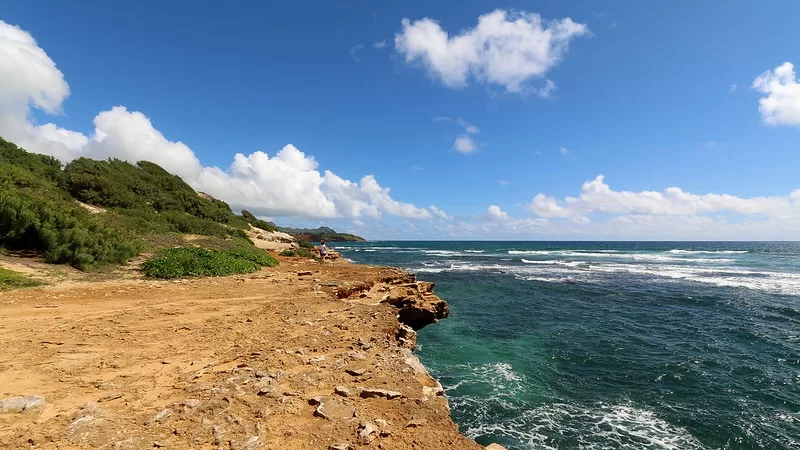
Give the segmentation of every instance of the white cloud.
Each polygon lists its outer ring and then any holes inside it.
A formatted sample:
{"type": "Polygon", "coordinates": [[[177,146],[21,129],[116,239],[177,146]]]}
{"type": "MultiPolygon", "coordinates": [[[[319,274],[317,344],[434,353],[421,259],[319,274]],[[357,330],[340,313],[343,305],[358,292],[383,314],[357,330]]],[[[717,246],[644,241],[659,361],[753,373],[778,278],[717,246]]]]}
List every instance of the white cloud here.
{"type": "Polygon", "coordinates": [[[729,89],[729,92],[732,93],[736,92],[738,88],[737,84],[732,84],[729,89]]]}
{"type": "Polygon", "coordinates": [[[551,98],[552,94],[557,88],[554,82],[548,79],[545,84],[542,88],[538,89],[537,94],[540,98],[551,98]]]}
{"type": "Polygon", "coordinates": [[[509,216],[506,212],[502,211],[502,209],[495,205],[490,205],[487,211],[488,216],[492,219],[501,220],[507,220],[509,216]]]}
{"type": "Polygon", "coordinates": [[[364,45],[362,44],[358,44],[358,45],[351,47],[350,52],[349,52],[352,59],[356,62],[361,62],[361,60],[359,56],[359,53],[364,49],[364,45]]]}
{"type": "Polygon", "coordinates": [[[434,121],[439,122],[455,123],[456,124],[463,128],[464,132],[457,136],[453,144],[453,149],[464,154],[469,154],[477,152],[480,146],[473,136],[481,133],[478,127],[468,122],[462,118],[453,118],[445,116],[434,117],[434,121]]]}
{"type": "Polygon", "coordinates": [[[565,147],[561,147],[558,152],[563,156],[573,160],[576,159],[576,155],[565,147]]]}
{"type": "Polygon", "coordinates": [[[766,71],[754,80],[752,87],[762,93],[768,95],[759,100],[759,109],[763,122],[770,125],[793,125],[800,126],[800,84],[795,73],[793,64],[785,62],[773,71],[766,71]]]}
{"type": "Polygon", "coordinates": [[[274,217],[291,216],[302,218],[345,218],[380,217],[385,214],[410,219],[447,219],[447,214],[434,206],[424,208],[392,199],[389,188],[382,187],[372,175],[366,175],[357,182],[346,180],[329,171],[320,172],[316,160],[290,144],[272,156],[258,150],[248,155],[237,152],[228,170],[203,165],[188,145],[167,139],[144,114],[118,106],[98,114],[94,120],[95,131],[89,136],[51,124],[37,125],[30,122],[31,107],[53,113],[58,112],[69,93],[69,87],[55,64],[28,33],[16,27],[0,22],[0,135],[31,151],[52,155],[65,162],[83,156],[102,159],[112,157],[132,162],[149,160],[180,176],[195,188],[228,202],[234,209],[245,208],[257,215],[274,217]]]}
{"type": "Polygon", "coordinates": [[[446,220],[449,221],[453,219],[452,216],[449,215],[435,206],[431,204],[428,208],[432,215],[440,219],[446,220]]]}
{"type": "Polygon", "coordinates": [[[498,184],[502,186],[506,186],[510,184],[509,183],[507,180],[498,180],[498,184]]]}
{"type": "Polygon", "coordinates": [[[385,46],[386,48],[387,42],[384,40],[380,41],[378,41],[373,43],[373,48],[378,49],[383,49],[385,46]]]}
{"type": "Polygon", "coordinates": [[[477,26],[450,37],[434,19],[426,18],[412,22],[407,19],[402,19],[402,32],[395,34],[395,48],[405,59],[406,63],[422,65],[429,74],[451,88],[464,88],[471,80],[504,86],[508,92],[520,92],[529,80],[542,77],[562,60],[572,39],[589,33],[588,26],[576,23],[569,18],[545,22],[538,14],[525,12],[508,12],[500,9],[479,17],[477,26]]]}
{"type": "Polygon", "coordinates": [[[778,219],[784,219],[800,215],[800,189],[786,196],[743,198],[727,194],[691,194],[677,187],[666,188],[663,192],[651,191],[634,192],[628,191],[614,191],[604,182],[604,178],[601,174],[593,180],[584,183],[579,197],[566,197],[562,203],[552,197],[541,194],[537,194],[528,206],[529,210],[540,217],[565,218],[585,217],[595,213],[606,214],[638,215],[689,216],[711,213],[727,212],[748,216],[760,216],[778,219]]]}
{"type": "Polygon", "coordinates": [[[462,127],[467,134],[479,134],[480,131],[478,127],[468,122],[462,118],[453,118],[445,116],[439,116],[434,118],[434,121],[439,122],[445,122],[454,123],[462,127]]]}
{"type": "Polygon", "coordinates": [[[459,135],[455,140],[453,145],[453,149],[460,153],[465,154],[471,154],[477,152],[478,148],[478,144],[470,136],[466,135],[459,135]]]}

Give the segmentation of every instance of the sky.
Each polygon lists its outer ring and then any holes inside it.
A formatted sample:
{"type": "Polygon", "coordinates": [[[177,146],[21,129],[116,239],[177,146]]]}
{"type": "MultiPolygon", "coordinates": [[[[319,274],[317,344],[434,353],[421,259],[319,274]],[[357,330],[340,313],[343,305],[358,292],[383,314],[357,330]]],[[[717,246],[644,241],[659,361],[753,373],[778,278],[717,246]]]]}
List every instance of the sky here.
{"type": "Polygon", "coordinates": [[[53,155],[65,163],[78,157],[149,160],[182,177],[195,188],[278,224],[296,226],[326,225],[373,239],[556,240],[796,240],[800,238],[800,38],[797,28],[800,2],[690,1],[657,2],[619,1],[299,2],[140,1],[136,2],[5,0],[0,7],[0,135],[31,151],[53,155]]]}

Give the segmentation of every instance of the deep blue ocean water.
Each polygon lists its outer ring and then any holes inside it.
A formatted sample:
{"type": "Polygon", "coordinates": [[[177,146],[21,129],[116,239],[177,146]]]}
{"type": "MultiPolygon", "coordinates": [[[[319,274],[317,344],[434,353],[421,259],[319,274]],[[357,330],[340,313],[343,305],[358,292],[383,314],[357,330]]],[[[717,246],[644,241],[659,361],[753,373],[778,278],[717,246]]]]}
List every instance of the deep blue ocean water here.
{"type": "Polygon", "coordinates": [[[462,432],[484,445],[495,441],[511,449],[567,448],[800,449],[800,243],[592,242],[414,242],[404,241],[337,244],[344,257],[358,263],[399,266],[417,274],[419,279],[437,283],[436,292],[451,305],[451,317],[420,332],[418,356],[445,388],[454,419],[462,432]]]}

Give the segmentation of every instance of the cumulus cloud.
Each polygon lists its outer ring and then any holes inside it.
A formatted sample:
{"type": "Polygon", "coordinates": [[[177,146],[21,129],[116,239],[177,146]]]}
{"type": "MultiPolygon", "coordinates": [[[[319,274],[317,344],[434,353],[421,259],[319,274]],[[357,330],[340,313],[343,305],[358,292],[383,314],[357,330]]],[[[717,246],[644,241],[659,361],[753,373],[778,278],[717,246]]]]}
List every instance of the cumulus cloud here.
{"type": "Polygon", "coordinates": [[[378,41],[373,43],[373,47],[376,49],[383,49],[385,46],[386,48],[387,42],[384,40],[380,41],[378,41]]]}
{"type": "MultiPolygon", "coordinates": [[[[434,20],[429,18],[413,21],[402,19],[402,31],[395,35],[395,48],[404,58],[406,63],[420,65],[434,78],[451,88],[464,88],[470,80],[503,86],[508,92],[520,92],[529,80],[542,77],[562,60],[568,49],[569,44],[574,38],[588,34],[590,29],[584,24],[576,23],[569,18],[547,21],[536,13],[496,11],[478,17],[478,24],[473,28],[464,30],[459,34],[451,36],[434,20]]],[[[553,90],[546,85],[544,91],[548,93],[553,90]]]]}
{"type": "Polygon", "coordinates": [[[467,135],[459,135],[455,140],[453,145],[453,149],[460,153],[465,154],[471,154],[477,152],[478,146],[474,139],[467,135]]]}
{"type": "Polygon", "coordinates": [[[463,128],[463,132],[457,136],[453,144],[453,149],[458,152],[464,154],[469,154],[477,152],[480,146],[473,136],[479,134],[480,131],[478,127],[468,122],[462,118],[453,118],[444,116],[434,117],[434,121],[441,122],[453,123],[463,128]]]}
{"type": "Polygon", "coordinates": [[[489,218],[497,220],[507,220],[509,215],[505,212],[498,206],[494,205],[489,205],[487,212],[489,218]]]}
{"type": "Polygon", "coordinates": [[[785,196],[744,198],[726,194],[706,194],[700,195],[687,192],[677,187],[669,187],[662,192],[654,191],[645,191],[637,192],[612,190],[610,186],[605,183],[603,174],[593,180],[585,182],[578,197],[566,197],[561,203],[553,197],[538,193],[527,207],[532,212],[540,217],[551,218],[570,218],[585,217],[591,214],[688,216],[712,213],[728,212],[748,216],[761,216],[780,219],[800,214],[800,189],[785,196]]]}
{"type": "Polygon", "coordinates": [[[789,125],[800,126],[800,85],[792,63],[785,62],[773,71],[766,71],[754,80],[752,87],[758,91],[767,95],[759,100],[759,109],[763,122],[770,125],[789,125]]]}
{"type": "Polygon", "coordinates": [[[144,114],[119,106],[99,113],[94,119],[94,133],[90,136],[51,124],[37,125],[31,122],[31,108],[37,108],[49,113],[58,113],[69,94],[69,87],[55,64],[28,33],[19,28],[0,21],[0,135],[31,151],[52,155],[65,162],[82,156],[102,159],[111,157],[133,162],[149,160],[180,176],[195,188],[228,202],[234,209],[245,208],[258,215],[271,217],[290,216],[305,218],[378,218],[385,214],[410,219],[451,219],[447,214],[434,206],[426,208],[395,200],[390,194],[390,189],[380,185],[373,175],[366,175],[357,182],[346,180],[328,170],[321,172],[315,159],[289,144],[272,156],[260,150],[249,154],[236,153],[228,170],[203,165],[188,145],[167,139],[144,114]]]}

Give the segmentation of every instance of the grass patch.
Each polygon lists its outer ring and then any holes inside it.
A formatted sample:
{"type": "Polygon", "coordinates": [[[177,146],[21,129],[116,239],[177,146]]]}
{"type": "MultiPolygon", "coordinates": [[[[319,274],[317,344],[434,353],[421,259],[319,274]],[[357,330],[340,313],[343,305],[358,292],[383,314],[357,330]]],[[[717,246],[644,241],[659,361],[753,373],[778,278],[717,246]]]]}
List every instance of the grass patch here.
{"type": "Polygon", "coordinates": [[[255,272],[263,266],[272,267],[277,265],[278,261],[260,249],[243,247],[236,247],[226,250],[210,250],[192,247],[167,249],[162,256],[150,259],[142,264],[142,270],[147,277],[164,279],[206,276],[220,276],[255,272]]]}
{"type": "Polygon", "coordinates": [[[45,284],[41,282],[30,278],[20,273],[0,267],[0,291],[4,291],[22,288],[39,286],[45,284]]]}

